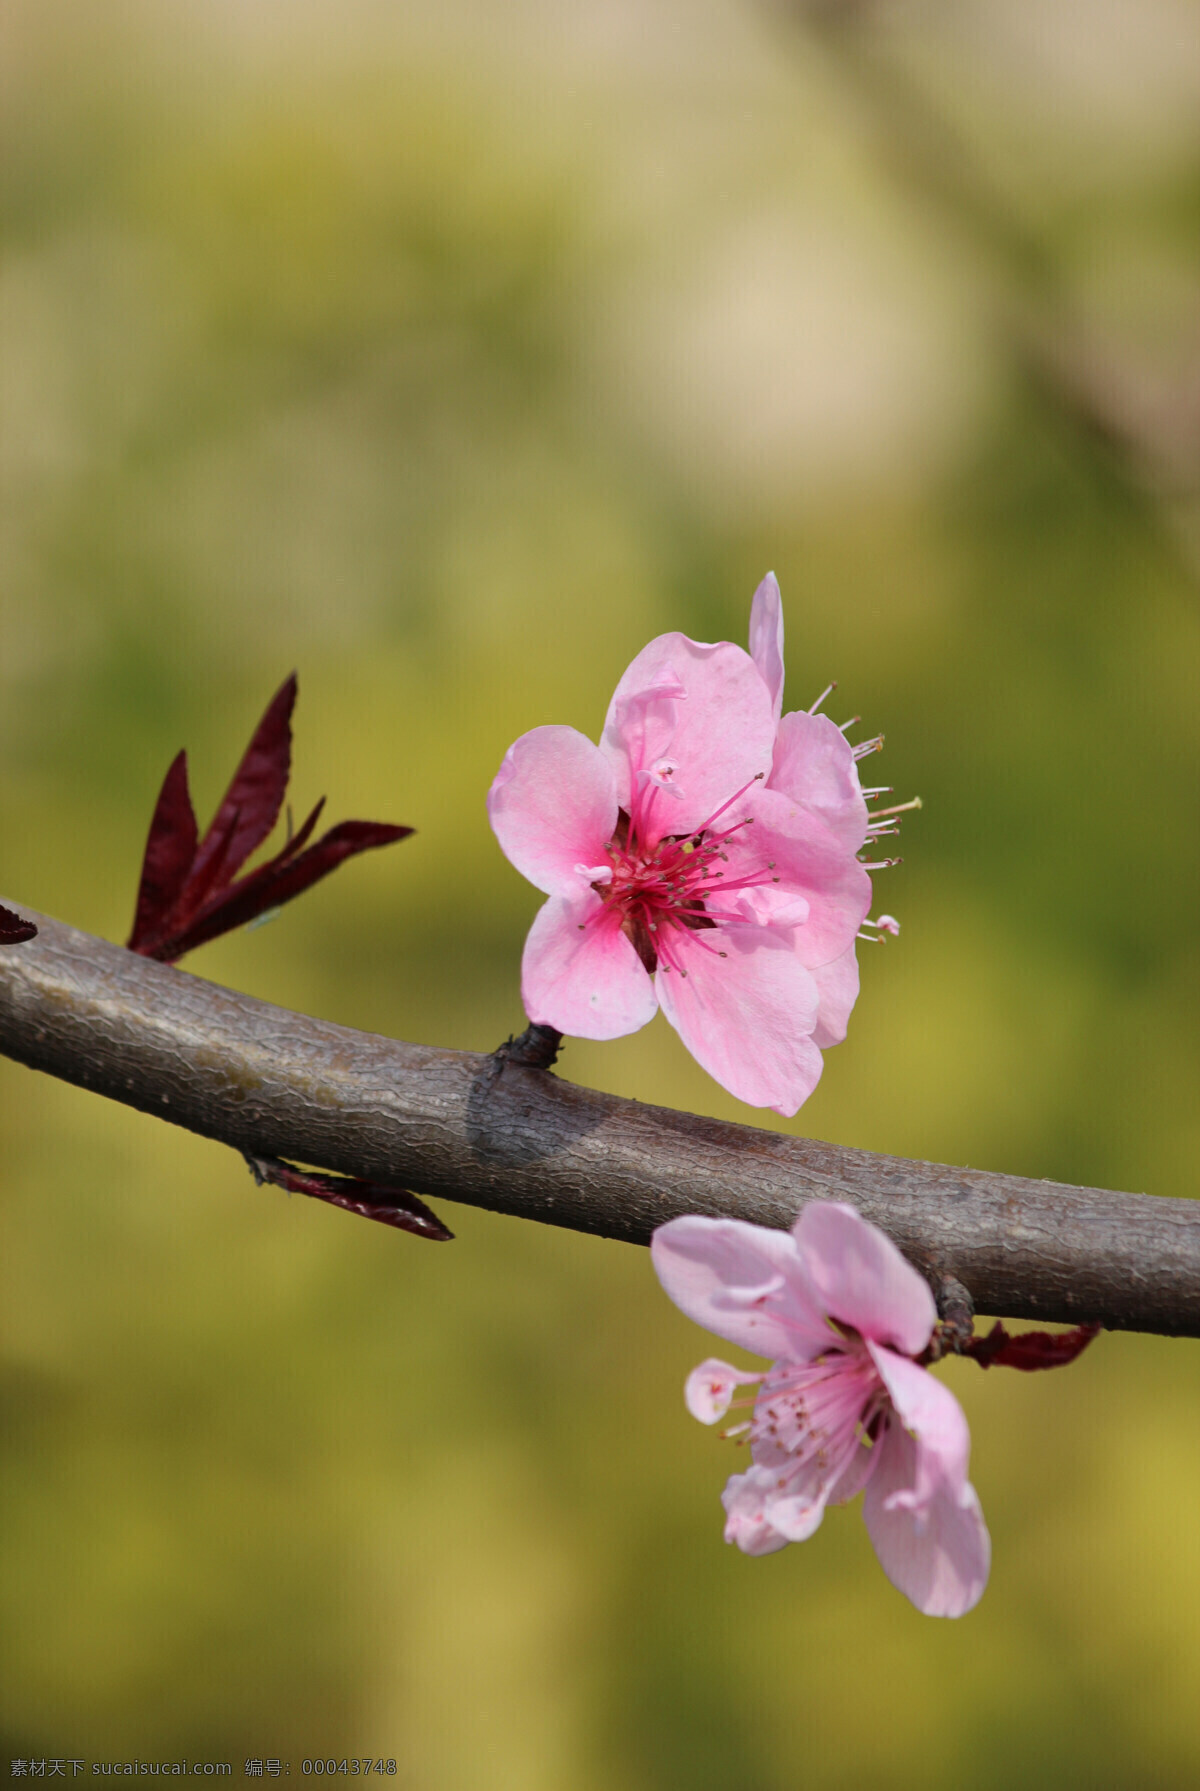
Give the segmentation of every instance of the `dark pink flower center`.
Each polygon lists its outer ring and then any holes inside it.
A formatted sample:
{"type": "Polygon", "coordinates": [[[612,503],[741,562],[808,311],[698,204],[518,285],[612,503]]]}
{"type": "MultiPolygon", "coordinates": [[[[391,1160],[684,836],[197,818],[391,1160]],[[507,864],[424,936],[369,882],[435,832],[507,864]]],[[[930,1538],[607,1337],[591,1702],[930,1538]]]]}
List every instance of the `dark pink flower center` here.
{"type": "Polygon", "coordinates": [[[729,876],[730,852],[747,845],[743,831],[753,823],[750,816],[725,829],[714,829],[713,823],[759,779],[752,779],[697,829],[683,834],[659,832],[650,820],[653,808],[663,806],[660,791],[669,790],[671,767],[657,768],[644,789],[635,787],[629,812],[622,810],[612,839],[605,849],[612,871],[591,884],[604,903],[597,916],[618,914],[621,928],[650,974],[663,967],[687,975],[677,952],[681,933],[690,935],[694,944],[723,958],[727,954],[694,935],[717,929],[729,921],[747,921],[748,915],[712,905],[713,899],[777,881],[770,866],[747,867],[746,874],[729,876]]]}

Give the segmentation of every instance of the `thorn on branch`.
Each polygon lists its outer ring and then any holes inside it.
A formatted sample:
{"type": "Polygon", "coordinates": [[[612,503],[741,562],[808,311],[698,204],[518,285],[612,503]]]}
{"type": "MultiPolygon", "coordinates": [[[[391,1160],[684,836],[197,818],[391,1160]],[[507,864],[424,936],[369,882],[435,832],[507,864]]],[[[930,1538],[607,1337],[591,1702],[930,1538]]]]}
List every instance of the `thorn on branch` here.
{"type": "Polygon", "coordinates": [[[360,1178],[339,1176],[328,1172],[303,1171],[280,1159],[243,1152],[243,1157],[258,1186],[269,1184],[324,1201],[342,1209],[433,1241],[450,1241],[454,1235],[423,1202],[410,1192],[360,1178]]]}

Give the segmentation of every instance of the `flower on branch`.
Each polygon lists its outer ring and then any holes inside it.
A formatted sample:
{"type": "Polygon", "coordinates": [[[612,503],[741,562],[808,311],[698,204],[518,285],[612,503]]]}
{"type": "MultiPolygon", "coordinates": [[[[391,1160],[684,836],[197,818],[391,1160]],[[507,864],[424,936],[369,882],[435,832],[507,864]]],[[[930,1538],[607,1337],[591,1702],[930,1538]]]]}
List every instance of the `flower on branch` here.
{"type": "Polygon", "coordinates": [[[346,820],[307,845],[324,806],[324,797],[274,857],[238,879],[236,874],[271,833],[282,809],[290,773],[291,743],[290,720],[298,689],[294,673],[281,686],[261,719],[209,829],[201,839],[188,789],[187,754],[181,750],[167,772],[150,826],[129,949],[148,957],[172,963],[189,951],[282,906],[357,853],[408,837],[412,827],[346,820]]]}
{"type": "Polygon", "coordinates": [[[522,997],[530,1021],[567,1034],[605,1040],[638,1030],[660,1007],[691,1053],[715,1079],[743,1101],[794,1114],[820,1079],[823,1049],[841,1041],[859,988],[855,948],[870,907],[872,883],[858,855],[868,841],[895,831],[898,809],[870,812],[856,763],[882,741],[854,745],[819,709],[783,715],[783,626],[779,587],[769,574],[752,601],[749,653],[729,642],[705,645],[676,632],[655,638],[635,659],[617,685],[598,746],[570,726],[542,726],[524,735],[508,750],[488,797],[489,817],[505,855],[548,899],[535,919],[522,958],[522,997]]]}
{"type": "Polygon", "coordinates": [[[930,1342],[938,1316],[929,1286],[884,1234],[840,1202],[812,1202],[803,1209],[790,1234],[740,1221],[687,1216],[661,1226],[652,1239],[652,1260],[665,1291],[689,1317],[738,1346],[775,1359],[766,1373],[746,1373],[712,1358],[688,1378],[684,1397],[693,1416],[710,1425],[726,1415],[740,1386],[758,1386],[758,1393],[742,1402],[752,1415],[725,1433],[749,1445],[752,1465],[725,1487],[726,1539],[750,1555],[762,1555],[814,1534],[828,1504],[842,1504],[863,1490],[865,1522],[880,1562],[890,1581],[927,1615],[960,1616],[981,1597],[989,1572],[990,1540],[968,1472],[969,1432],[959,1402],[917,1360],[930,1342]]]}

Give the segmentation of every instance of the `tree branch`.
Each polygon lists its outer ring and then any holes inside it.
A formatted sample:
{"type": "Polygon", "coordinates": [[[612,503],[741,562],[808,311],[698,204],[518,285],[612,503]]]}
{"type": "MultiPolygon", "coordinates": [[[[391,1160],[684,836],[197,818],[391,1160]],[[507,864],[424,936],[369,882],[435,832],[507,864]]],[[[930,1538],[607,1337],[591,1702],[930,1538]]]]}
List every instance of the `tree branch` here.
{"type": "Polygon", "coordinates": [[[495,1057],[417,1046],[315,1020],[220,987],[37,915],[38,938],[0,951],[0,1051],[24,1063],[259,1157],[283,1157],[501,1212],[644,1245],[661,1222],[687,1212],[729,1216],[785,1228],[806,1199],[845,1199],[892,1238],[952,1306],[966,1291],[989,1314],[1200,1336],[1200,1203],[1110,1192],[892,1158],[639,1104],[573,1086],[545,1071],[495,1057]]]}

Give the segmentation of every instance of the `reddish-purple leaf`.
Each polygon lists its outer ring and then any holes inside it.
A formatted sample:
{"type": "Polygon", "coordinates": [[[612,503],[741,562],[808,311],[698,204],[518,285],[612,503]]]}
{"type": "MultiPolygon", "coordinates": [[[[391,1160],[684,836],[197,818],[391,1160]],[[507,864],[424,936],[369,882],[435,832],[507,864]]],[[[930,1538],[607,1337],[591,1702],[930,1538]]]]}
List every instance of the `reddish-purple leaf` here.
{"type": "Polygon", "coordinates": [[[973,1338],[964,1346],[962,1353],[971,1356],[982,1367],[1005,1366],[1026,1372],[1050,1369],[1070,1365],[1102,1330],[1100,1324],[1085,1324],[1061,1333],[1050,1333],[1039,1331],[1011,1334],[998,1320],[986,1336],[973,1338]]]}
{"type": "Polygon", "coordinates": [[[237,823],[237,816],[235,812],[226,816],[219,829],[215,821],[205,837],[210,843],[204,866],[199,868],[199,854],[194,862],[181,894],[167,915],[146,954],[162,958],[171,939],[186,935],[194,918],[199,911],[222,900],[229,880],[226,874],[225,854],[237,823]]]}
{"type": "Polygon", "coordinates": [[[37,936],[38,928],[31,922],[26,920],[5,906],[0,905],[0,944],[14,944],[27,941],[37,936]]]}
{"type": "Polygon", "coordinates": [[[127,946],[138,951],[158,938],[185,885],[195,854],[199,834],[188,788],[187,754],[180,750],[166,774],[153,815],[146,844],[133,928],[127,946]]]}
{"type": "Polygon", "coordinates": [[[395,842],[410,835],[414,830],[407,826],[351,820],[340,823],[330,829],[313,845],[279,869],[271,890],[269,906],[281,905],[325,877],[346,860],[364,851],[395,842]]]}
{"type": "MultiPolygon", "coordinates": [[[[190,877],[184,897],[168,917],[167,925],[147,944],[146,954],[171,963],[189,950],[251,920],[278,904],[266,890],[271,878],[300,850],[312,831],[325,803],[322,797],[297,833],[274,858],[234,883],[222,878],[223,858],[216,850],[206,875],[190,877]]],[[[229,815],[225,825],[225,838],[229,838],[236,824],[236,814],[229,815]]]]}
{"type": "Polygon", "coordinates": [[[180,952],[251,920],[275,904],[259,894],[273,876],[299,852],[311,834],[325,804],[325,798],[321,798],[295,835],[288,839],[276,856],[235,882],[215,878],[203,887],[197,885],[189,891],[190,903],[173,917],[172,939],[186,939],[189,943],[178,948],[180,952]]]}
{"type": "Polygon", "coordinates": [[[227,884],[255,850],[266,840],[276,823],[283,804],[290,772],[291,742],[290,720],[297,693],[297,679],[293,672],[276,693],[260,721],[196,855],[193,876],[209,890],[218,879],[227,884]]]}
{"type": "MultiPolygon", "coordinates": [[[[269,863],[274,866],[281,866],[302,850],[313,832],[325,806],[326,798],[322,797],[317,802],[296,833],[289,836],[280,852],[269,863]]],[[[289,828],[291,822],[289,813],[289,828]]]]}
{"type": "Polygon", "coordinates": [[[408,827],[377,823],[346,822],[331,830],[309,850],[293,858],[297,842],[292,842],[273,860],[246,875],[210,903],[177,935],[173,935],[153,954],[171,962],[187,952],[286,903],[324,877],[351,855],[407,837],[413,830],[408,827]],[[333,851],[326,851],[326,844],[337,834],[333,851]],[[344,837],[344,830],[357,830],[350,838],[344,837]]]}
{"type": "Polygon", "coordinates": [[[130,948],[160,961],[174,962],[186,952],[279,907],[357,853],[407,837],[413,830],[406,826],[354,821],[341,823],[304,851],[323,809],[323,798],[274,857],[235,882],[236,872],[271,831],[283,803],[290,769],[290,718],[297,693],[294,673],[276,694],[260,722],[211,826],[197,845],[195,820],[187,790],[186,757],[181,752],[169,771],[152,821],[130,948]]]}
{"type": "Polygon", "coordinates": [[[258,1184],[268,1183],[327,1202],[342,1209],[434,1241],[450,1241],[454,1235],[423,1202],[410,1192],[359,1178],[339,1176],[326,1172],[302,1171],[282,1160],[243,1153],[258,1184]]]}

